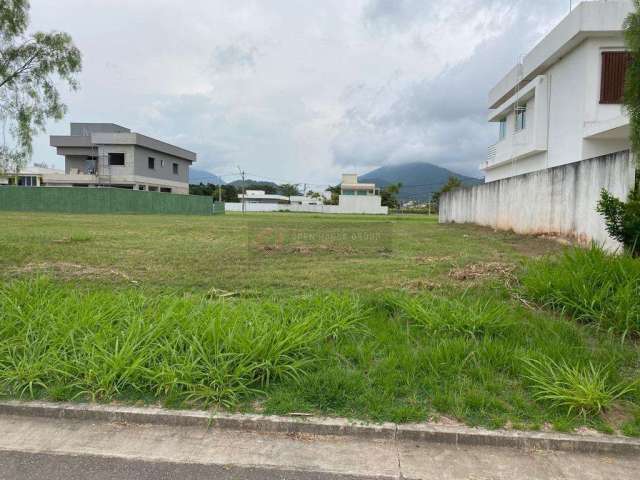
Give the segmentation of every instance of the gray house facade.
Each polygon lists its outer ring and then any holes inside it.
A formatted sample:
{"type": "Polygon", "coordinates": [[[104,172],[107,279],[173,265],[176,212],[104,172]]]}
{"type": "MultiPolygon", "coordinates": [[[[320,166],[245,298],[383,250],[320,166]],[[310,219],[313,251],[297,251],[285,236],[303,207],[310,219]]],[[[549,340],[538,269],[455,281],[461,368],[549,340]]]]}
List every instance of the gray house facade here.
{"type": "Polygon", "coordinates": [[[70,135],[58,136],[50,136],[50,145],[56,148],[57,154],[65,156],[65,175],[47,175],[44,185],[70,186],[83,187],[107,186],[147,191],[153,191],[180,194],[189,194],[189,168],[196,159],[196,153],[129,130],[130,129],[115,124],[99,123],[70,123],[70,135]]]}

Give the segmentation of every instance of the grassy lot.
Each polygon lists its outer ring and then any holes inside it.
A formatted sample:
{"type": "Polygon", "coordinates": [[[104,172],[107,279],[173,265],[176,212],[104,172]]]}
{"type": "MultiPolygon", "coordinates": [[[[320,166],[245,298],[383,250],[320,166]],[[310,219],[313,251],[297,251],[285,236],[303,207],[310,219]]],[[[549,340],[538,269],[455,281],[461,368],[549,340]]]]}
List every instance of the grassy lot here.
{"type": "Polygon", "coordinates": [[[575,289],[598,288],[600,299],[612,292],[638,311],[628,290],[637,284],[637,275],[614,282],[602,275],[597,283],[590,280],[609,260],[594,258],[570,280],[550,289],[567,268],[557,242],[465,225],[438,225],[432,217],[323,216],[299,214],[230,215],[223,217],[102,216],[0,213],[0,264],[3,279],[0,294],[0,394],[10,397],[142,401],[181,407],[216,407],[273,413],[310,412],[382,421],[422,421],[430,418],[496,427],[573,429],[582,426],[640,436],[639,350],[634,331],[620,331],[635,321],[633,314],[607,324],[612,301],[603,306],[571,304],[575,289]],[[553,265],[530,260],[546,253],[557,259],[553,265]],[[550,294],[568,291],[562,298],[550,294]]]}
{"type": "MultiPolygon", "coordinates": [[[[558,243],[465,225],[438,226],[436,219],[413,215],[404,217],[339,216],[301,214],[273,214],[229,215],[218,217],[73,215],[0,213],[0,269],[5,279],[29,273],[51,273],[60,278],[93,286],[97,284],[129,286],[133,283],[149,289],[204,292],[214,288],[251,295],[281,295],[307,292],[311,289],[353,289],[370,291],[406,289],[415,291],[461,283],[450,278],[451,270],[469,268],[469,280],[510,269],[527,257],[559,250],[558,243]],[[367,239],[352,242],[353,236],[367,239]]],[[[457,276],[464,277],[466,272],[460,271],[457,276]]]]}

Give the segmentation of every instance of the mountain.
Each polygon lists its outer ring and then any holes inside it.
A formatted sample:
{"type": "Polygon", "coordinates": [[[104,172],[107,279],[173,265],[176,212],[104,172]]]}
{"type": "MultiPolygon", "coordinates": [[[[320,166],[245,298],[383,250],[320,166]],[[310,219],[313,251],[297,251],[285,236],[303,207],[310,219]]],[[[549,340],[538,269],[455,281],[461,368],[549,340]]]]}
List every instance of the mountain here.
{"type": "Polygon", "coordinates": [[[201,183],[205,184],[209,183],[214,184],[226,184],[221,178],[214,174],[207,171],[198,169],[190,168],[189,171],[189,184],[199,184],[201,183]]]}
{"type": "Polygon", "coordinates": [[[450,176],[458,177],[464,185],[473,185],[482,183],[481,179],[465,176],[425,162],[415,162],[397,165],[381,167],[359,177],[359,182],[366,183],[375,183],[377,187],[385,187],[391,184],[401,182],[403,185],[397,198],[406,201],[410,200],[425,201],[429,200],[432,194],[440,190],[450,176]]]}

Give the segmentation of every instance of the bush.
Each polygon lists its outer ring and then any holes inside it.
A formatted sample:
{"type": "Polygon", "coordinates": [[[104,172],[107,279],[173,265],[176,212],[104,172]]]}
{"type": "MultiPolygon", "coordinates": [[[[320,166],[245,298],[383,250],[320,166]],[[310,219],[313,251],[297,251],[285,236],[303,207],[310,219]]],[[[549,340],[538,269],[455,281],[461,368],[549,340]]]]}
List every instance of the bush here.
{"type": "Polygon", "coordinates": [[[603,189],[601,193],[601,198],[596,209],[605,219],[607,231],[611,237],[619,241],[628,253],[635,257],[640,256],[640,194],[636,188],[629,194],[626,204],[603,189]]]}
{"type": "Polygon", "coordinates": [[[568,250],[558,259],[548,258],[532,261],[527,267],[521,281],[526,296],[553,309],[570,315],[580,322],[593,324],[602,329],[609,330],[624,334],[640,335],[640,262],[628,255],[609,255],[596,245],[588,249],[574,248],[568,250]]]}

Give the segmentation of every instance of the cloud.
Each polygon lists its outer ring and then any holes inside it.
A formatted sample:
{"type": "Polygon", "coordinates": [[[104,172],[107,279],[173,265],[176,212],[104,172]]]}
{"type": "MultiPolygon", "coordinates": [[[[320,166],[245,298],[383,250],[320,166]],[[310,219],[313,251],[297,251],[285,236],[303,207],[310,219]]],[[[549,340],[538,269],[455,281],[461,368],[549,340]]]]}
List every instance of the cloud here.
{"type": "Polygon", "coordinates": [[[215,73],[224,73],[236,71],[255,70],[256,60],[258,53],[258,48],[254,46],[234,44],[223,46],[219,46],[215,48],[211,58],[210,65],[211,70],[215,73]]]}
{"type": "MultiPolygon", "coordinates": [[[[564,3],[553,0],[331,0],[271,0],[191,0],[188,9],[172,1],[134,2],[123,0],[66,0],[64,9],[47,0],[32,0],[33,29],[68,31],[84,54],[80,92],[62,92],[70,110],[64,122],[50,124],[47,134],[67,133],[69,121],[114,122],[198,152],[198,168],[210,168],[215,174],[236,170],[236,164],[253,173],[297,183],[335,183],[344,168],[363,170],[404,160],[424,160],[474,173],[495,133],[485,120],[487,91],[566,11],[564,3]]],[[[48,137],[40,134],[34,144],[34,160],[61,165],[62,160],[48,144],[48,137]]]]}
{"type": "MultiPolygon", "coordinates": [[[[496,139],[495,128],[486,121],[488,91],[515,63],[519,55],[529,49],[539,37],[536,27],[541,23],[549,25],[558,14],[557,9],[548,8],[551,2],[547,0],[546,11],[543,4],[528,10],[523,6],[508,13],[500,29],[489,35],[472,49],[465,60],[451,65],[445,65],[436,75],[393,82],[376,88],[370,85],[349,89],[346,98],[348,107],[332,144],[333,161],[338,165],[367,167],[375,165],[413,161],[425,161],[473,175],[479,175],[478,165],[485,159],[487,147],[496,139]]],[[[411,0],[396,3],[373,0],[365,8],[365,21],[390,17],[395,22],[417,22],[416,17],[405,16],[405,12],[412,11],[418,15],[427,8],[411,8],[411,0]]],[[[478,10],[478,18],[484,18],[482,8],[494,8],[507,2],[479,1],[456,2],[464,10],[471,6],[478,10]]]]}

